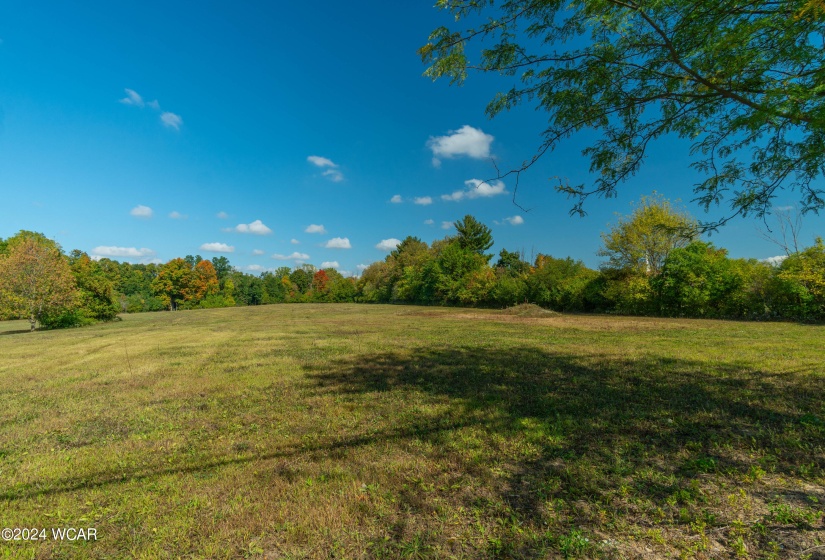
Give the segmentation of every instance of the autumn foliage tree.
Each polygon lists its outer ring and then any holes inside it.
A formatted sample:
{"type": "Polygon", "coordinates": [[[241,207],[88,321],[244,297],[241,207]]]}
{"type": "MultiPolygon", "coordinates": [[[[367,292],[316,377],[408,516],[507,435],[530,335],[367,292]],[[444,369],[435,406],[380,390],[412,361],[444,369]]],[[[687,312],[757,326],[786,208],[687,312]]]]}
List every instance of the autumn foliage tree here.
{"type": "Polygon", "coordinates": [[[159,268],[157,276],[152,283],[152,288],[154,292],[164,303],[169,309],[174,310],[183,307],[189,308],[199,306],[206,298],[217,295],[219,291],[219,282],[214,265],[209,260],[201,260],[193,266],[191,258],[176,258],[163,265],[159,268]]]}
{"type": "Polygon", "coordinates": [[[55,314],[71,309],[77,304],[77,289],[74,277],[67,261],[56,244],[42,237],[23,236],[8,243],[8,253],[0,256],[0,309],[3,315],[28,319],[32,330],[48,315],[55,314]]]}
{"type": "Polygon", "coordinates": [[[185,301],[191,292],[193,280],[193,270],[190,264],[185,260],[181,258],[176,258],[161,266],[159,269],[157,277],[152,281],[152,288],[154,292],[164,303],[171,310],[176,310],[179,304],[185,301]]]}
{"type": "Polygon", "coordinates": [[[219,287],[219,282],[216,270],[211,262],[207,260],[202,260],[195,265],[191,290],[190,299],[196,301],[200,301],[206,297],[217,294],[219,287]]]}
{"type": "Polygon", "coordinates": [[[316,290],[322,292],[326,291],[329,278],[325,270],[318,270],[313,276],[312,288],[316,290]]]}

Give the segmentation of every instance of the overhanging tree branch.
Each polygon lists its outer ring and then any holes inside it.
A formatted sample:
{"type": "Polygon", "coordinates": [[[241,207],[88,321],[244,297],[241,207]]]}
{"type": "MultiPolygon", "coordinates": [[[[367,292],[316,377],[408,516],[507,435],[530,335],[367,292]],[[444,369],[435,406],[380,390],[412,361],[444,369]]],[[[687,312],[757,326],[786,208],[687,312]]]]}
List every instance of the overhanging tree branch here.
{"type": "MultiPolygon", "coordinates": [[[[720,225],[734,216],[767,213],[779,189],[798,189],[804,211],[822,208],[825,194],[816,184],[825,171],[825,17],[815,17],[809,0],[766,1],[762,0],[672,0],[666,3],[644,3],[633,0],[580,0],[569,4],[556,0],[511,0],[495,4],[496,15],[487,26],[461,34],[441,28],[421,51],[431,77],[449,76],[460,83],[468,70],[520,75],[522,84],[496,96],[486,111],[492,117],[525,101],[533,101],[549,115],[543,140],[531,158],[503,174],[496,165],[497,180],[514,174],[517,178],[560,142],[583,128],[602,131],[602,139],[583,151],[597,176],[593,189],[562,184],[557,189],[577,199],[572,212],[583,213],[583,201],[590,195],[612,196],[619,183],[630,179],[641,166],[650,141],[669,133],[696,141],[690,154],[701,157],[692,166],[711,175],[696,186],[697,200],[707,208],[733,193],[730,215],[715,223],[720,225]],[[477,63],[468,60],[463,47],[480,32],[499,41],[491,48],[483,50],[477,63]],[[573,39],[577,49],[559,49],[573,39]],[[822,46],[812,38],[822,36],[822,46]]],[[[440,3],[457,16],[482,15],[494,9],[491,0],[440,3]]]]}

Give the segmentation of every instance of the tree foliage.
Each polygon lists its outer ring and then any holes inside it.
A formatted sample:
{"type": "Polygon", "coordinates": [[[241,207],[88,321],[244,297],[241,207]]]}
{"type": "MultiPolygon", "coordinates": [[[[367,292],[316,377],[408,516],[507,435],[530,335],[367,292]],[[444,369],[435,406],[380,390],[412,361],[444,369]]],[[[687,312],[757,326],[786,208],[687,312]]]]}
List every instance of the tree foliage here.
{"type": "Polygon", "coordinates": [[[216,273],[218,281],[222,285],[225,280],[228,276],[232,269],[229,261],[227,257],[223,256],[219,256],[217,257],[213,257],[211,261],[216,273]]]}
{"type": "Polygon", "coordinates": [[[825,244],[822,238],[817,238],[814,245],[790,256],[782,262],[778,277],[786,305],[788,309],[786,315],[802,319],[825,320],[825,244]]]}
{"type": "Polygon", "coordinates": [[[178,306],[191,299],[195,288],[195,278],[190,259],[176,258],[161,266],[156,277],[152,283],[152,288],[156,294],[170,310],[176,310],[178,306]]]}
{"type": "Polygon", "coordinates": [[[215,268],[211,262],[207,260],[201,260],[195,266],[193,270],[193,276],[192,289],[189,298],[193,300],[199,301],[209,296],[217,295],[219,288],[219,283],[217,273],[215,268]]]}
{"type": "Polygon", "coordinates": [[[607,266],[619,269],[628,269],[637,273],[652,275],[658,274],[667,256],[673,249],[686,246],[697,237],[697,223],[687,213],[676,208],[668,201],[659,195],[651,197],[642,197],[641,202],[630,216],[621,217],[609,232],[602,234],[603,247],[598,254],[609,258],[607,266]]]}
{"type": "Polygon", "coordinates": [[[91,259],[86,253],[76,250],[71,253],[69,259],[70,267],[77,284],[79,300],[78,315],[75,320],[77,322],[92,321],[111,321],[117,316],[119,310],[114,295],[114,285],[106,276],[100,264],[91,259]]]}
{"type": "Polygon", "coordinates": [[[511,252],[504,248],[499,253],[499,259],[496,264],[496,268],[501,268],[509,274],[514,275],[520,275],[526,273],[530,267],[529,263],[525,262],[522,258],[520,252],[511,252]]]}
{"type": "Polygon", "coordinates": [[[723,249],[717,249],[711,243],[694,242],[683,248],[676,248],[667,257],[660,273],[653,281],[653,286],[656,291],[662,314],[669,314],[677,316],[724,316],[725,305],[728,297],[741,287],[740,277],[736,273],[731,260],[727,258],[727,252],[723,249]]]}
{"type": "Polygon", "coordinates": [[[75,307],[77,303],[77,289],[74,277],[66,259],[55,243],[36,236],[20,235],[9,240],[6,254],[0,256],[0,315],[24,318],[28,320],[32,331],[49,315],[57,314],[75,307]]]}
{"type": "MultiPolygon", "coordinates": [[[[473,216],[468,214],[461,220],[456,221],[454,225],[458,233],[457,239],[458,245],[462,248],[476,253],[482,256],[493,244],[493,240],[490,228],[478,221],[473,216]]],[[[488,255],[487,260],[491,259],[488,255]]]]}
{"type": "Polygon", "coordinates": [[[529,300],[543,306],[562,311],[576,311],[585,310],[589,306],[585,303],[587,284],[599,276],[597,272],[588,268],[581,262],[568,257],[563,259],[540,254],[536,258],[533,274],[529,275],[527,283],[529,300]]]}
{"type": "Polygon", "coordinates": [[[0,244],[0,318],[29,317],[14,283],[44,275],[51,282],[64,284],[64,299],[34,320],[45,327],[71,326],[112,318],[119,309],[127,312],[306,302],[354,302],[505,307],[527,302],[563,312],[592,312],[691,317],[825,321],[825,245],[819,237],[813,246],[794,252],[778,265],[752,259],[731,259],[725,250],[695,239],[694,220],[659,197],[644,198],[631,215],[621,219],[604,241],[617,243],[609,265],[594,271],[578,260],[540,254],[529,264],[519,253],[501,249],[494,267],[484,251],[493,234],[470,215],[461,222],[472,225],[462,234],[428,242],[408,236],[386,258],[367,267],[357,281],[332,268],[319,269],[306,263],[294,270],[286,266],[255,276],[231,267],[227,259],[218,261],[226,276],[221,282],[214,262],[174,259],[163,265],[119,263],[106,258],[96,262],[83,252],[73,251],[67,261],[57,244],[34,232],[23,232],[0,244]],[[21,270],[16,260],[37,262],[41,269],[26,269],[13,280],[12,270],[21,270]],[[679,231],[693,233],[685,237],[669,237],[679,231]],[[35,250],[39,258],[27,256],[35,250]]]}
{"type": "Polygon", "coordinates": [[[779,188],[797,189],[803,209],[816,210],[825,206],[822,187],[814,182],[825,173],[825,8],[820,0],[670,0],[662,3],[643,0],[475,0],[438,0],[437,5],[471,27],[458,32],[442,26],[434,31],[419,52],[432,79],[444,77],[461,84],[472,70],[518,77],[519,82],[499,94],[486,107],[491,117],[522,103],[533,103],[547,113],[548,124],[534,157],[509,173],[519,173],[573,134],[586,129],[598,131],[597,139],[583,151],[596,178],[592,185],[561,184],[558,189],[577,200],[571,212],[583,213],[583,202],[590,195],[614,196],[617,186],[639,170],[651,141],[667,134],[692,141],[693,166],[708,177],[694,187],[699,201],[707,208],[726,199],[731,209],[728,216],[767,213],[779,188]],[[474,43],[483,40],[486,46],[475,56],[474,43]]]}

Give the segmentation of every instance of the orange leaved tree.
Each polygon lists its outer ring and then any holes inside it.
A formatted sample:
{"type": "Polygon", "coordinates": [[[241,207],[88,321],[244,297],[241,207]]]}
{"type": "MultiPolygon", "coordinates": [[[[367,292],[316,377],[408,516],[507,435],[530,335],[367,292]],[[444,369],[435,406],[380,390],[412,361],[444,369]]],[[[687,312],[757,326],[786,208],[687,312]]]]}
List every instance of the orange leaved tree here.
{"type": "Polygon", "coordinates": [[[75,306],[77,302],[77,293],[75,280],[67,261],[54,242],[44,242],[36,237],[21,237],[18,242],[11,244],[7,254],[0,256],[0,315],[29,319],[32,332],[45,316],[58,314],[75,306]]]}

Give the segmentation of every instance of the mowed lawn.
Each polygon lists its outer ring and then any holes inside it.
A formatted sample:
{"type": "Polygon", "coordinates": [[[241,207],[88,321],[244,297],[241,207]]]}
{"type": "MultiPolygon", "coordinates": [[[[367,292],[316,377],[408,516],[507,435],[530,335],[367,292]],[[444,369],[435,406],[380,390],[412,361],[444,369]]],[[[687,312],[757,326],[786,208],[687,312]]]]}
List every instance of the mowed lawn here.
{"type": "Polygon", "coordinates": [[[374,305],[296,304],[128,315],[121,321],[78,329],[27,333],[25,322],[0,322],[0,527],[96,528],[94,541],[0,542],[0,558],[825,558],[825,327],[780,323],[752,323],[597,316],[519,316],[500,311],[374,305]]]}

